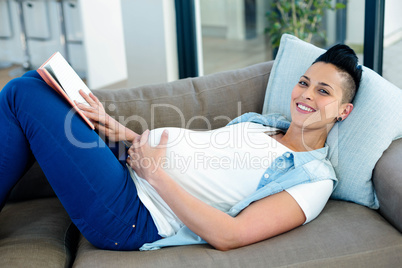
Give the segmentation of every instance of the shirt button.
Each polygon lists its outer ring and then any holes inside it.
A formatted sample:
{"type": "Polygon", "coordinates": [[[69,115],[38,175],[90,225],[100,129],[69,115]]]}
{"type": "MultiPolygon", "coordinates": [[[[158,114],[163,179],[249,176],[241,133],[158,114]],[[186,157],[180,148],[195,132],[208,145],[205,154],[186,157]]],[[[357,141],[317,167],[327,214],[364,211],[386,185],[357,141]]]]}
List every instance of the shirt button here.
{"type": "Polygon", "coordinates": [[[264,177],[264,178],[268,179],[266,178],[269,178],[269,174],[265,174],[264,177]]]}
{"type": "Polygon", "coordinates": [[[290,153],[285,153],[284,157],[285,156],[287,158],[291,157],[290,156],[290,153]]]}

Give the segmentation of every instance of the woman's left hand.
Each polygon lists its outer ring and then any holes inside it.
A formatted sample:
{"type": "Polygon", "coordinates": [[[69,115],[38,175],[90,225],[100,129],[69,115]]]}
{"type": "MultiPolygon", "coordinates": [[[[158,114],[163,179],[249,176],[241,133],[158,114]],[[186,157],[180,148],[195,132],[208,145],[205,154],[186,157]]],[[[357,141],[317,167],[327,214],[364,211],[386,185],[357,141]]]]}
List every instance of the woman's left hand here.
{"type": "Polygon", "coordinates": [[[159,172],[163,170],[163,165],[165,162],[166,150],[166,146],[168,139],[168,134],[167,130],[163,131],[159,144],[155,147],[150,146],[148,142],[149,134],[149,130],[146,130],[143,134],[135,138],[133,144],[128,151],[129,156],[126,161],[130,166],[140,177],[145,179],[152,185],[153,180],[157,178],[159,172]]]}
{"type": "Polygon", "coordinates": [[[74,101],[76,105],[84,114],[87,118],[91,120],[97,130],[107,136],[110,141],[132,141],[138,134],[127,128],[106,113],[105,109],[102,104],[96,96],[91,93],[88,95],[82,90],[78,91],[82,97],[86,100],[89,105],[81,104],[76,101],[74,101]]]}

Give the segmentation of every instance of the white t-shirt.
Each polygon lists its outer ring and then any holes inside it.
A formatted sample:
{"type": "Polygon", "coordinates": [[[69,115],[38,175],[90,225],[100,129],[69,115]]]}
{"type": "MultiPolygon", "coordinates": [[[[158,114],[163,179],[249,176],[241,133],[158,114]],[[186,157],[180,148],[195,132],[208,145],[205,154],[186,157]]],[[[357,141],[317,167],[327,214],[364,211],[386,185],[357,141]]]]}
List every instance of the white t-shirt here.
{"type": "MultiPolygon", "coordinates": [[[[196,131],[179,128],[168,128],[169,136],[166,153],[166,162],[164,162],[164,169],[171,178],[192,195],[206,203],[222,211],[226,212],[234,205],[256,191],[262,176],[275,158],[290,150],[263,132],[273,128],[249,122],[245,122],[209,131],[196,131]]],[[[184,225],[148,182],[136,175],[134,171],[130,169],[131,174],[137,188],[139,197],[149,211],[158,229],[159,236],[166,237],[173,235],[184,225]]],[[[331,180],[317,182],[296,186],[287,190],[301,207],[306,217],[306,223],[317,217],[325,205],[332,191],[333,184],[331,180]]],[[[155,146],[159,143],[161,134],[165,128],[151,130],[149,140],[150,146],[155,146]]]]}

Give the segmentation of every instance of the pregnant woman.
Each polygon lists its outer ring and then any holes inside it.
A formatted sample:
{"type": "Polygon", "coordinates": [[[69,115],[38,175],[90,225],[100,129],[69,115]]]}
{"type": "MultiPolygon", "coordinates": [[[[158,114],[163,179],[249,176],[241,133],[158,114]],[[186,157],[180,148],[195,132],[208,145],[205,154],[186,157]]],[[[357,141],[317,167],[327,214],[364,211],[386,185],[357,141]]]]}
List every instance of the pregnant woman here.
{"type": "Polygon", "coordinates": [[[90,106],[79,104],[79,107],[94,124],[98,132],[107,137],[108,141],[129,143],[127,162],[122,164],[95,131],[88,128],[80,117],[72,114],[67,103],[51,90],[34,70],[21,77],[10,81],[0,93],[0,188],[0,208],[6,202],[8,194],[36,158],[53,189],[76,226],[91,243],[99,248],[117,250],[132,250],[157,248],[162,246],[206,242],[223,251],[251,244],[277,235],[313,220],[323,209],[336,183],[335,172],[326,157],[328,150],[325,143],[329,131],[336,122],[345,120],[353,109],[352,100],[359,86],[362,71],[354,51],[344,45],[336,45],[320,56],[300,78],[291,95],[291,123],[279,115],[244,114],[222,128],[208,131],[194,131],[177,128],[162,128],[144,132],[140,135],[125,127],[106,114],[102,105],[94,95],[81,93],[90,106]]]}

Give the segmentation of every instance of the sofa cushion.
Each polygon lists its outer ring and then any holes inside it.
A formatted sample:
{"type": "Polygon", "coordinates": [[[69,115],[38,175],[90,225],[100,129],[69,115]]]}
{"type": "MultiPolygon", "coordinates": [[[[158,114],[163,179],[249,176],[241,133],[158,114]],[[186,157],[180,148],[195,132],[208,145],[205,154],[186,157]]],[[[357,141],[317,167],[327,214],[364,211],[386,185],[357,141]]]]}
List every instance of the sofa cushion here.
{"type": "MultiPolygon", "coordinates": [[[[331,198],[352,201],[373,208],[379,208],[379,203],[371,179],[373,170],[377,161],[388,147],[392,141],[402,136],[402,114],[400,110],[402,106],[402,91],[371,70],[364,67],[361,84],[354,101],[354,109],[346,120],[336,124],[329,134],[327,141],[330,147],[329,156],[339,179],[339,183],[333,193],[331,198]]],[[[312,63],[324,50],[302,41],[291,35],[284,35],[281,40],[279,51],[273,67],[267,88],[263,113],[282,113],[290,120],[290,98],[292,90],[300,78],[312,63]]]]}
{"type": "Polygon", "coordinates": [[[47,198],[7,204],[0,213],[0,267],[70,267],[74,257],[79,232],[71,222],[69,217],[60,203],[57,198],[47,198]]]}
{"type": "Polygon", "coordinates": [[[340,201],[330,200],[320,217],[308,224],[286,233],[259,243],[226,252],[217,251],[208,245],[185,246],[166,248],[155,251],[137,252],[121,252],[100,250],[94,247],[84,238],[80,240],[74,267],[130,267],[134,264],[139,267],[256,267],[281,267],[294,265],[300,267],[397,267],[400,260],[400,253],[402,249],[402,235],[376,212],[365,207],[351,203],[340,201]]]}

